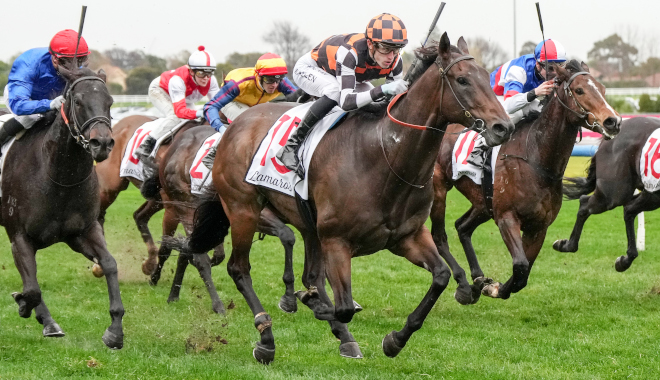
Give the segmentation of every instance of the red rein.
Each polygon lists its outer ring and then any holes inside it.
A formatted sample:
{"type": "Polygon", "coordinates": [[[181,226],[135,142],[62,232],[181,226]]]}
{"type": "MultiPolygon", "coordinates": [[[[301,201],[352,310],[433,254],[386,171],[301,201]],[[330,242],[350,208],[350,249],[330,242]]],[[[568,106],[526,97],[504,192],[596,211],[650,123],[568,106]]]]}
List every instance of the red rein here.
{"type": "Polygon", "coordinates": [[[401,97],[407,93],[407,91],[404,92],[395,96],[389,104],[387,108],[387,114],[390,119],[394,122],[403,126],[415,129],[422,130],[426,130],[429,129],[425,126],[406,123],[399,120],[395,118],[391,115],[390,111],[393,106],[401,97]]]}

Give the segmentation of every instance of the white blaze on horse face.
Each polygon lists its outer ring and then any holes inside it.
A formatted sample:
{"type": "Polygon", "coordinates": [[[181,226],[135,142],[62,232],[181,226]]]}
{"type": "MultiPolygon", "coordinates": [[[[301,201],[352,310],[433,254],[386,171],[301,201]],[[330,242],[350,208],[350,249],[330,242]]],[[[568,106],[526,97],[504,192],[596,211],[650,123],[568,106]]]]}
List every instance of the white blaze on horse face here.
{"type": "Polygon", "coordinates": [[[596,92],[601,98],[610,112],[611,112],[614,114],[616,114],[616,112],[609,104],[600,92],[598,88],[595,84],[591,79],[588,79],[588,84],[595,89],[596,92]]]}

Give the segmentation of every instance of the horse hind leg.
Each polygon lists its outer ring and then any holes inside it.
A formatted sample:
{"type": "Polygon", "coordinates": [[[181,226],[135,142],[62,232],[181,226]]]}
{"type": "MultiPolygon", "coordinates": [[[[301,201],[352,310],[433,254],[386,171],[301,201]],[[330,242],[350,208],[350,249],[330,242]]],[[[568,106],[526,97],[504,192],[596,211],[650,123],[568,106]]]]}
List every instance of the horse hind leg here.
{"type": "Polygon", "coordinates": [[[627,270],[638,255],[636,244],[634,221],[638,214],[645,211],[652,211],[660,207],[660,196],[644,191],[636,197],[624,207],[624,219],[626,230],[628,244],[626,256],[620,256],[615,263],[615,268],[619,273],[627,270]]]}
{"type": "Polygon", "coordinates": [[[562,239],[558,240],[553,243],[553,249],[559,252],[577,252],[582,231],[585,223],[591,214],[598,214],[607,210],[604,197],[600,197],[595,194],[593,196],[585,195],[581,196],[579,200],[580,205],[578,211],[575,224],[570,236],[569,239],[562,239]]]}
{"type": "Polygon", "coordinates": [[[457,231],[460,242],[463,248],[470,267],[471,275],[473,281],[472,290],[472,295],[473,303],[477,302],[484,288],[495,283],[493,279],[485,276],[479,264],[478,259],[471,240],[474,231],[482,224],[491,219],[485,209],[476,207],[474,204],[468,211],[455,222],[455,227],[457,231]]]}
{"type": "Polygon", "coordinates": [[[278,306],[281,310],[287,313],[293,313],[297,312],[297,299],[294,293],[294,285],[295,277],[293,269],[293,247],[295,243],[295,236],[292,230],[288,227],[269,209],[266,208],[261,211],[259,222],[257,226],[257,231],[279,238],[284,248],[285,254],[285,258],[284,273],[282,278],[285,285],[285,293],[279,301],[278,306]]]}
{"type": "Polygon", "coordinates": [[[134,212],[133,216],[138,229],[140,232],[144,242],[147,246],[148,250],[148,258],[142,263],[142,270],[145,275],[151,276],[155,270],[158,264],[158,249],[154,242],[148,226],[148,222],[154,214],[163,209],[160,199],[150,199],[144,203],[134,212]]]}
{"type": "MultiPolygon", "coordinates": [[[[171,205],[166,205],[162,223],[162,230],[163,236],[174,236],[179,222],[175,209],[171,205]]],[[[164,264],[170,257],[172,249],[165,244],[162,243],[157,253],[158,262],[150,278],[150,284],[154,286],[159,282],[164,264]]],[[[143,268],[144,270],[144,263],[143,268]]]]}
{"type": "Polygon", "coordinates": [[[505,284],[497,283],[488,284],[482,290],[482,294],[495,298],[508,299],[512,292],[516,292],[524,287],[526,283],[530,268],[530,263],[526,256],[521,234],[520,223],[511,213],[505,213],[497,222],[502,237],[512,257],[513,265],[513,274],[505,284]]]}

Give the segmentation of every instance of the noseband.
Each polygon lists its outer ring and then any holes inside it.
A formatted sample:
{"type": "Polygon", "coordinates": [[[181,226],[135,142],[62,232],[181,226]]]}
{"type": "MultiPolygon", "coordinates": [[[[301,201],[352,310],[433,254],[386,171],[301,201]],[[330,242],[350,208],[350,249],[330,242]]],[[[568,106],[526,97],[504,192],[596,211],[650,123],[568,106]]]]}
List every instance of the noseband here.
{"type": "Polygon", "coordinates": [[[105,116],[95,116],[87,120],[80,126],[78,120],[72,100],[71,102],[72,91],[76,85],[80,82],[88,80],[96,80],[101,81],[105,86],[105,81],[98,77],[94,76],[85,76],[74,81],[69,87],[65,94],[65,104],[70,104],[71,122],[67,117],[64,111],[64,105],[60,108],[62,117],[70,132],[70,133],[79,145],[81,145],[88,153],[92,153],[89,147],[89,140],[86,139],[83,134],[87,129],[98,123],[102,123],[111,127],[111,122],[109,118],[105,116]]]}
{"type": "Polygon", "coordinates": [[[555,95],[560,104],[566,109],[574,113],[578,118],[583,120],[586,124],[588,126],[593,129],[597,126],[602,130],[604,130],[597,121],[595,116],[592,112],[586,111],[582,105],[578,102],[576,98],[571,91],[570,86],[577,77],[581,75],[588,75],[591,73],[584,71],[573,74],[567,81],[565,81],[562,85],[566,98],[572,98],[575,104],[580,110],[580,112],[578,112],[564,104],[559,97],[558,98],[555,92],[555,95]],[[589,114],[594,118],[593,124],[589,124],[588,119],[589,114]]]}
{"type": "MultiPolygon", "coordinates": [[[[442,67],[442,64],[440,56],[436,57],[435,63],[438,67],[441,82],[440,105],[439,115],[442,115],[442,102],[444,91],[444,85],[446,81],[456,101],[462,109],[466,117],[474,120],[473,126],[469,128],[479,133],[483,132],[485,129],[485,122],[481,119],[475,119],[472,115],[461,102],[457,96],[447,76],[448,73],[452,66],[461,61],[475,59],[471,56],[467,55],[458,58],[450,62],[446,67],[442,67]]],[[[407,93],[407,91],[396,96],[389,104],[387,110],[388,117],[394,122],[407,127],[420,130],[437,129],[431,127],[412,124],[403,122],[395,118],[391,115],[390,111],[393,106],[401,97],[407,93]]]]}

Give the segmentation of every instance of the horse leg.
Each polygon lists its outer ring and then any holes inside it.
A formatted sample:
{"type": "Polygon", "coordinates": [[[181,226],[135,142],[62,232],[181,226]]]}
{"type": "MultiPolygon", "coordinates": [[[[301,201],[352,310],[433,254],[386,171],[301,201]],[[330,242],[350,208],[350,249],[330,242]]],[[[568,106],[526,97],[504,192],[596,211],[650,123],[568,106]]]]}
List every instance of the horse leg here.
{"type": "Polygon", "coordinates": [[[223,244],[224,244],[224,238],[222,242],[214,248],[212,258],[211,256],[210,263],[212,267],[216,266],[222,263],[224,260],[226,256],[223,244]]]}
{"type": "Polygon", "coordinates": [[[363,358],[360,348],[353,335],[349,332],[347,324],[338,321],[334,319],[334,306],[326,291],[325,285],[324,266],[321,256],[321,247],[317,235],[314,233],[304,234],[305,254],[305,266],[302,278],[303,285],[309,290],[296,292],[296,296],[300,298],[302,303],[309,307],[314,313],[315,317],[320,320],[327,320],[335,337],[340,340],[340,356],[348,358],[363,358]]]}
{"type": "Polygon", "coordinates": [[[521,236],[520,223],[511,212],[506,212],[497,222],[502,237],[513,259],[513,272],[512,276],[505,284],[497,283],[488,284],[482,289],[482,293],[490,297],[497,298],[508,299],[512,291],[521,289],[523,288],[529,274],[530,264],[526,256],[521,236]]]}
{"type": "Polygon", "coordinates": [[[401,240],[391,251],[396,254],[404,257],[412,263],[429,271],[432,275],[432,282],[431,286],[419,305],[408,317],[405,326],[399,331],[393,331],[385,336],[382,343],[383,350],[386,356],[395,357],[402,350],[414,332],[421,328],[425,319],[448,284],[451,277],[451,272],[447,265],[443,262],[438,253],[431,235],[424,226],[408,238],[401,240]]]}
{"type": "Polygon", "coordinates": [[[15,264],[21,276],[23,287],[22,293],[15,292],[11,294],[19,307],[19,315],[23,318],[30,318],[32,310],[42,303],[41,291],[37,279],[36,250],[28,238],[21,233],[17,233],[11,238],[12,242],[12,252],[15,264]]]}
{"type": "MultiPolygon", "coordinates": [[[[179,220],[173,207],[169,205],[164,206],[165,210],[162,223],[162,230],[163,236],[174,236],[179,222],[179,220]]],[[[162,243],[157,253],[158,261],[157,265],[150,278],[150,284],[155,286],[159,281],[164,264],[169,258],[172,250],[162,243]]]]}
{"type": "Polygon", "coordinates": [[[660,196],[644,191],[624,206],[624,218],[628,243],[627,256],[620,256],[615,263],[615,268],[618,272],[622,272],[628,269],[634,260],[638,255],[635,232],[634,221],[638,214],[645,211],[652,211],[660,207],[660,196]]]}
{"type": "Polygon", "coordinates": [[[608,210],[606,197],[601,194],[597,196],[598,190],[597,188],[593,196],[586,195],[580,196],[579,203],[580,203],[575,224],[569,239],[564,239],[558,240],[553,243],[553,249],[560,252],[576,252],[584,225],[589,216],[593,214],[599,214],[608,210]]]}
{"type": "Polygon", "coordinates": [[[294,293],[294,285],[295,277],[293,269],[293,247],[295,243],[295,236],[292,230],[288,227],[271,211],[267,207],[261,211],[259,222],[257,226],[257,231],[279,238],[284,248],[285,254],[285,258],[284,273],[282,278],[285,285],[285,293],[279,301],[278,306],[281,310],[287,313],[295,313],[297,310],[297,300],[294,293]]]}
{"type": "Polygon", "coordinates": [[[468,211],[455,222],[455,227],[457,231],[459,239],[463,248],[471,270],[471,276],[473,280],[472,293],[473,301],[476,303],[482,293],[483,288],[487,285],[494,283],[492,279],[485,276],[479,264],[471,239],[472,235],[478,226],[490,220],[490,216],[485,209],[473,205],[468,211]]]}
{"type": "Polygon", "coordinates": [[[180,291],[182,284],[183,278],[188,265],[192,259],[192,254],[183,252],[180,252],[177,262],[177,266],[173,280],[170,293],[167,300],[168,303],[175,302],[179,301],[180,291]]]}
{"type": "Polygon", "coordinates": [[[133,216],[138,229],[140,232],[144,242],[147,246],[148,250],[148,257],[142,264],[142,270],[144,274],[148,276],[152,275],[158,264],[158,249],[154,242],[147,223],[154,214],[163,209],[160,199],[156,200],[152,199],[145,202],[134,212],[133,216]]]}
{"type": "Polygon", "coordinates": [[[447,189],[441,186],[434,186],[434,190],[435,194],[430,216],[432,223],[432,228],[431,233],[435,244],[441,256],[449,266],[458,285],[454,297],[456,301],[463,305],[472,304],[477,302],[480,296],[480,292],[473,293],[472,289],[466,278],[464,270],[457,262],[450,252],[448,244],[448,240],[445,227],[446,201],[447,189]]]}
{"type": "Polygon", "coordinates": [[[124,314],[124,308],[121,299],[118,281],[118,274],[117,265],[115,260],[107,249],[103,234],[103,230],[99,223],[93,223],[91,227],[83,234],[72,239],[67,243],[72,249],[83,254],[88,257],[93,257],[99,264],[105,274],[108,289],[110,304],[110,312],[112,323],[105,332],[103,336],[103,341],[109,348],[116,349],[121,349],[123,346],[123,333],[122,318],[124,314]]]}

